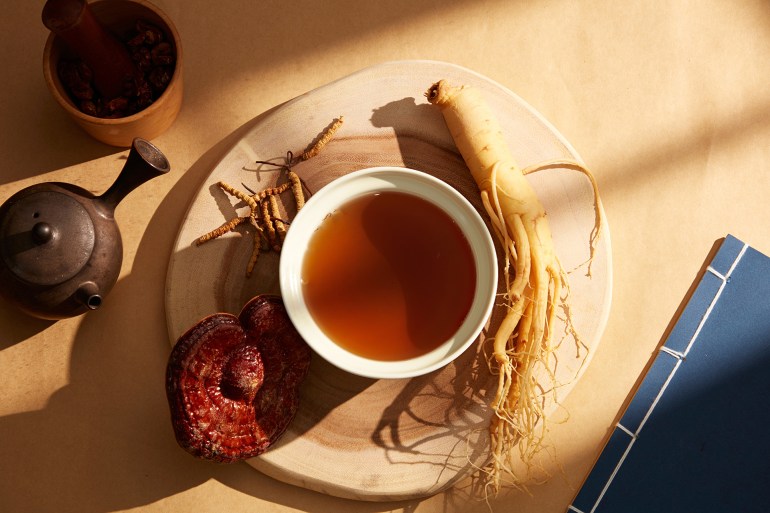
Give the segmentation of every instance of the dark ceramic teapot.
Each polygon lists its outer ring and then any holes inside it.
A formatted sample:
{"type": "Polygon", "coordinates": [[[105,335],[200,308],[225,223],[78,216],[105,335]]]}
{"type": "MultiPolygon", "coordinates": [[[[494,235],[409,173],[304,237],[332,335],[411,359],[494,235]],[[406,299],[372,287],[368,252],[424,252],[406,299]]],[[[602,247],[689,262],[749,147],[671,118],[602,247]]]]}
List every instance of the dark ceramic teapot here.
{"type": "Polygon", "coordinates": [[[48,319],[62,319],[97,309],[117,280],[121,269],[123,253],[122,240],[114,215],[115,208],[124,197],[144,182],[167,173],[170,169],[168,161],[159,149],[147,141],[136,138],[133,143],[124,167],[115,182],[100,197],[69,183],[46,182],[27,187],[10,197],[0,208],[0,293],[8,301],[32,316],[48,319]]]}

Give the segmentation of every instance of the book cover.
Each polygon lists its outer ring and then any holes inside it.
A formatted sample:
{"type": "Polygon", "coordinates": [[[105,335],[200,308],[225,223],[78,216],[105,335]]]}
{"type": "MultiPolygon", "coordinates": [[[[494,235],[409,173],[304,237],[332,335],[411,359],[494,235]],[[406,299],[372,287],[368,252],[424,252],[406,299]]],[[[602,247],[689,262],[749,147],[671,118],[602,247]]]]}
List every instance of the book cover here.
{"type": "Polygon", "coordinates": [[[711,259],[617,424],[601,454],[568,511],[573,513],[698,512],[770,512],[770,295],[770,258],[729,234],[711,259]]]}

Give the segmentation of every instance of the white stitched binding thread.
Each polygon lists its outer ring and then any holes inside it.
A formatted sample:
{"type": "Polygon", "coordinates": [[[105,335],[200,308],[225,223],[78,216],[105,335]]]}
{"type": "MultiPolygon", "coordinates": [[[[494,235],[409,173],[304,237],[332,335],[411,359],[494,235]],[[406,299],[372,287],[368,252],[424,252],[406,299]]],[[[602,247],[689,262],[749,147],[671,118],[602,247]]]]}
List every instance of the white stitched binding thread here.
{"type": "MultiPolygon", "coordinates": [[[[728,282],[732,273],[745,253],[749,246],[744,244],[727,273],[723,275],[710,266],[706,270],[721,279],[720,286],[699,323],[684,352],[680,353],[663,346],[659,349],[677,358],[676,363],[644,417],[635,433],[631,432],[619,423],[615,425],[632,437],[627,447],[595,502],[589,513],[595,513],[600,503],[630,451],[639,434],[671,381],[674,375],[694,343],[711,313],[724,288],[728,282]]],[[[578,513],[577,508],[569,507],[578,513]]]]}
{"type": "Polygon", "coordinates": [[[568,510],[570,510],[576,513],[584,513],[583,511],[577,508],[573,505],[570,505],[568,508],[568,510]]]}
{"type": "Polygon", "coordinates": [[[592,508],[589,513],[594,513],[599,505],[603,497],[609,488],[612,482],[619,471],[622,464],[625,460],[630,451],[634,444],[637,439],[634,435],[630,440],[627,446],[618,463],[611,474],[592,508]]]}
{"type": "Polygon", "coordinates": [[[616,425],[616,427],[620,429],[633,438],[636,438],[637,435],[624,426],[618,422],[616,425]]]}
{"type": "Polygon", "coordinates": [[[682,353],[669,348],[665,346],[661,346],[660,351],[668,354],[678,359],[683,359],[685,355],[682,353]]]}
{"type": "Polygon", "coordinates": [[[686,356],[690,350],[701,331],[717,302],[737,265],[740,261],[748,248],[748,244],[744,244],[739,253],[725,275],[723,276],[710,266],[706,269],[710,272],[721,279],[721,284],[714,297],[708,307],[687,346],[683,354],[686,356]]]}
{"type": "Polygon", "coordinates": [[[669,384],[672,380],[676,372],[683,361],[683,359],[677,359],[675,364],[673,368],[669,374],[666,380],[661,387],[653,402],[640,423],[640,424],[636,431],[637,437],[649,418],[657,404],[663,395],[669,384]]]}
{"type": "Polygon", "coordinates": [[[726,277],[720,273],[714,268],[712,266],[708,266],[706,270],[719,278],[724,281],[726,280],[726,277]]]}
{"type": "MultiPolygon", "coordinates": [[[[590,513],[594,513],[599,504],[619,471],[643,427],[668,386],[680,364],[682,363],[683,359],[677,359],[676,363],[654,400],[650,407],[647,411],[635,433],[634,433],[627,447],[598,497],[590,513]]],[[[618,424],[618,427],[627,432],[629,432],[628,428],[622,427],[618,424]]]]}

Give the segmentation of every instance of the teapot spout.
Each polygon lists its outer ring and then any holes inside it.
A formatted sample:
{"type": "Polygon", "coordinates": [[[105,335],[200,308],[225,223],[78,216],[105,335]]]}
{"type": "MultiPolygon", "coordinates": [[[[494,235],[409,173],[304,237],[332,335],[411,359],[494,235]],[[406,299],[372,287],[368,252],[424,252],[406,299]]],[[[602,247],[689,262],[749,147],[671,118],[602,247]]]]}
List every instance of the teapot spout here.
{"type": "Polygon", "coordinates": [[[90,310],[96,310],[101,306],[103,298],[100,293],[98,285],[91,281],[87,281],[78,288],[75,295],[76,299],[90,310]]]}
{"type": "Polygon", "coordinates": [[[153,178],[164,175],[170,171],[170,165],[164,154],[154,145],[145,139],[135,138],[124,166],[118,177],[108,190],[97,198],[98,202],[110,211],[114,211],[115,208],[122,199],[139,186],[153,178]]]}

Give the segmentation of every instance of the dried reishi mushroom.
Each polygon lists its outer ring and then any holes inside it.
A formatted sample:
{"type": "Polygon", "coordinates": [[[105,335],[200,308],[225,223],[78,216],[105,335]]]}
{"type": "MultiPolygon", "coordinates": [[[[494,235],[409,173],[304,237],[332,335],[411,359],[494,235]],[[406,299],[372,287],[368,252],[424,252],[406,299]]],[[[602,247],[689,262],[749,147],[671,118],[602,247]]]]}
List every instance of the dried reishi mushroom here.
{"type": "Polygon", "coordinates": [[[225,313],[214,314],[201,320],[180,337],[172,350],[167,367],[166,388],[175,435],[180,446],[197,457],[224,463],[237,461],[259,455],[269,448],[283,433],[293,418],[298,408],[300,386],[309,368],[311,352],[290,321],[280,297],[272,295],[260,295],[249,301],[238,316],[225,313]]]}

